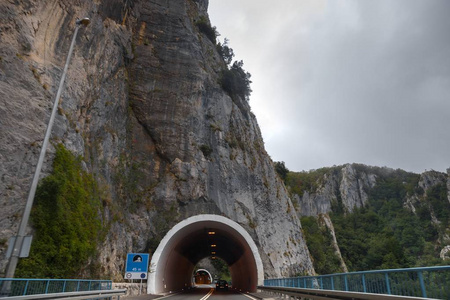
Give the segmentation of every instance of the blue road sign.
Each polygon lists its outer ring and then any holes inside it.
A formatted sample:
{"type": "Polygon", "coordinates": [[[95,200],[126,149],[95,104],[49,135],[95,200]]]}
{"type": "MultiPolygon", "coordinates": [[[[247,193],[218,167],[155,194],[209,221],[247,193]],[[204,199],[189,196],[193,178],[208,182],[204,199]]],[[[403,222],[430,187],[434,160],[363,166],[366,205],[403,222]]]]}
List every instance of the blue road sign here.
{"type": "Polygon", "coordinates": [[[125,279],[145,279],[147,278],[149,258],[149,254],[143,253],[129,253],[128,252],[127,257],[125,272],[125,279]]]}

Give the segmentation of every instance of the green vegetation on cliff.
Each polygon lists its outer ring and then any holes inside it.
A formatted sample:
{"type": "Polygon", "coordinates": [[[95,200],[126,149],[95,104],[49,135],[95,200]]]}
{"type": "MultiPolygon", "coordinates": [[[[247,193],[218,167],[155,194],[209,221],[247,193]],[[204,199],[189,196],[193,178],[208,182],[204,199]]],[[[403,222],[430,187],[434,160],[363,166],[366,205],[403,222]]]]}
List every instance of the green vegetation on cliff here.
{"type": "Polygon", "coordinates": [[[82,272],[95,274],[94,266],[90,269],[83,269],[89,265],[89,259],[96,255],[97,244],[101,239],[102,226],[99,215],[100,201],[96,184],[92,175],[83,170],[81,157],[76,157],[62,145],[57,145],[52,174],[43,179],[40,183],[36,193],[35,200],[31,215],[31,223],[35,231],[29,258],[21,259],[16,273],[17,277],[38,278],[74,278],[82,272]]]}
{"type": "Polygon", "coordinates": [[[216,257],[216,258],[211,260],[211,262],[214,267],[217,271],[220,279],[230,281],[231,279],[231,277],[228,265],[227,264],[224,260],[221,259],[216,257]]]}
{"type": "MultiPolygon", "coordinates": [[[[354,208],[351,212],[345,211],[339,190],[334,191],[338,202],[330,204],[332,210],[330,216],[334,226],[337,241],[343,258],[349,271],[430,266],[450,263],[439,258],[439,253],[442,247],[450,242],[448,238],[450,214],[450,204],[447,198],[448,192],[446,184],[442,183],[436,184],[424,191],[419,185],[420,175],[406,172],[401,170],[392,170],[388,171],[384,168],[369,167],[362,165],[352,165],[358,176],[363,173],[376,175],[376,186],[365,191],[368,196],[368,203],[363,208],[354,208]],[[414,212],[404,203],[409,198],[416,199],[414,203],[414,212]]],[[[314,267],[319,274],[333,273],[339,270],[339,265],[335,259],[332,243],[328,230],[316,217],[301,217],[302,224],[309,250],[314,260],[314,267]]],[[[307,172],[288,172],[285,182],[292,194],[315,193],[326,179],[324,175],[333,176],[334,180],[341,181],[341,167],[333,167],[307,172]]]]}
{"type": "Polygon", "coordinates": [[[228,69],[226,69],[222,72],[221,81],[222,88],[232,97],[238,96],[243,99],[248,100],[250,95],[252,91],[250,87],[250,79],[251,75],[243,69],[243,60],[239,61],[235,61],[228,69]]]}
{"type": "Polygon", "coordinates": [[[447,191],[446,186],[440,184],[431,188],[420,204],[416,205],[416,214],[404,207],[404,201],[407,196],[424,194],[417,184],[419,175],[397,171],[388,176],[380,176],[375,187],[369,191],[369,203],[367,207],[355,210],[349,214],[335,213],[331,214],[341,252],[350,270],[358,270],[396,268],[417,267],[444,264],[439,257],[440,246],[443,242],[443,236],[438,233],[443,232],[448,225],[448,213],[440,213],[435,209],[450,212],[450,205],[446,199],[447,191]],[[439,223],[432,222],[430,207],[439,223]]]}
{"type": "Polygon", "coordinates": [[[251,74],[243,69],[243,61],[235,61],[231,64],[234,56],[234,52],[232,48],[228,46],[228,41],[225,37],[223,44],[219,43],[216,46],[217,51],[222,58],[226,65],[226,68],[222,71],[220,79],[220,83],[224,91],[225,90],[234,101],[236,96],[237,96],[243,99],[248,100],[250,95],[252,91],[250,87],[251,81],[251,74]]]}
{"type": "Polygon", "coordinates": [[[325,174],[338,172],[340,167],[331,167],[329,168],[321,168],[313,171],[307,172],[288,172],[285,176],[285,183],[290,188],[291,194],[295,194],[302,195],[306,191],[310,192],[315,192],[321,182],[321,180],[325,174]]]}
{"type": "Polygon", "coordinates": [[[216,42],[216,37],[219,35],[216,29],[216,27],[211,26],[209,22],[205,16],[201,16],[196,22],[195,20],[195,24],[198,28],[200,32],[204,33],[209,40],[213,43],[215,44],[216,42]]]}
{"type": "Polygon", "coordinates": [[[301,220],[303,230],[308,248],[312,257],[315,271],[319,274],[327,274],[344,272],[341,268],[339,259],[332,244],[332,236],[329,230],[326,226],[320,226],[316,217],[302,217],[301,220]]]}
{"type": "Polygon", "coordinates": [[[235,101],[237,96],[248,101],[252,91],[250,87],[251,82],[250,78],[251,74],[243,69],[243,61],[233,61],[234,55],[234,51],[228,44],[228,40],[226,37],[223,43],[217,43],[217,37],[220,35],[217,31],[216,27],[211,25],[209,21],[205,16],[202,16],[194,22],[200,32],[204,34],[216,47],[217,52],[221,56],[226,67],[221,71],[219,82],[224,91],[235,101]]]}

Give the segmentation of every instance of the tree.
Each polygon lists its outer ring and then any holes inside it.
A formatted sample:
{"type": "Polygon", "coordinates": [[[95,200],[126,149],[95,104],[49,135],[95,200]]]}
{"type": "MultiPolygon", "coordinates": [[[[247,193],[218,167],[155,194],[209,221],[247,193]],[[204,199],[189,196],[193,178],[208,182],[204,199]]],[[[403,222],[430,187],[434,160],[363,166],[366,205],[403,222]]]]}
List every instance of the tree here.
{"type": "Polygon", "coordinates": [[[243,60],[239,61],[235,61],[229,70],[228,68],[222,72],[221,81],[222,88],[229,94],[231,98],[238,96],[244,99],[248,100],[250,95],[252,91],[250,87],[250,80],[251,74],[247,72],[243,69],[243,60]]]}
{"type": "Polygon", "coordinates": [[[217,49],[222,58],[227,65],[228,66],[230,65],[234,56],[234,52],[232,48],[228,46],[229,39],[225,38],[223,44],[220,43],[220,41],[217,45],[217,49]]]}
{"type": "Polygon", "coordinates": [[[275,170],[279,175],[283,181],[285,181],[288,173],[289,173],[289,169],[286,168],[284,160],[280,162],[275,162],[274,164],[275,170]]]}
{"type": "Polygon", "coordinates": [[[215,44],[216,42],[216,37],[219,36],[218,31],[217,33],[216,27],[212,27],[209,22],[205,16],[201,16],[195,23],[195,24],[201,32],[205,34],[210,41],[215,44]]]}
{"type": "Polygon", "coordinates": [[[234,61],[232,65],[231,63],[234,57],[234,52],[232,48],[228,46],[229,39],[225,38],[223,44],[219,43],[216,46],[218,52],[221,56],[227,67],[222,71],[220,79],[220,83],[222,87],[229,95],[233,100],[236,100],[236,96],[246,100],[248,100],[250,95],[252,91],[250,87],[251,82],[250,78],[251,74],[247,72],[243,69],[243,61],[234,61]]]}

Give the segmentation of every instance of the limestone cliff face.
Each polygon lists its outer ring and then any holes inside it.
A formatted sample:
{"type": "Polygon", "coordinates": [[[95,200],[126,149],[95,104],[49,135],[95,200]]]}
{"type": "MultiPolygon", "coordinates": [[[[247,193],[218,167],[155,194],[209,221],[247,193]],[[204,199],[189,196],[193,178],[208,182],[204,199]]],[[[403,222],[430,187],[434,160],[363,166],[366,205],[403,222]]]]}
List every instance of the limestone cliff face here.
{"type": "MultiPolygon", "coordinates": [[[[153,251],[157,243],[172,226],[187,217],[202,213],[220,214],[232,219],[246,228],[259,247],[267,276],[289,276],[298,273],[314,273],[312,263],[301,232],[301,225],[283,184],[275,173],[270,157],[266,153],[257,122],[246,100],[227,95],[218,84],[220,72],[226,67],[213,44],[195,25],[203,16],[207,19],[208,0],[169,1],[165,0],[143,1],[45,1],[22,0],[0,4],[0,50],[0,194],[3,210],[0,219],[0,238],[6,239],[16,232],[54,97],[72,36],[76,17],[89,16],[93,22],[87,27],[80,30],[52,136],[53,142],[62,142],[73,152],[83,156],[86,169],[94,174],[101,188],[105,219],[110,225],[110,231],[97,259],[102,266],[102,272],[120,280],[123,271],[125,254],[131,251],[153,251]]],[[[53,149],[49,149],[43,173],[50,172],[53,149]]],[[[342,193],[352,194],[344,187],[342,193]]]]}
{"type": "MultiPolygon", "coordinates": [[[[368,193],[377,185],[377,181],[382,179],[382,177],[388,177],[398,171],[393,169],[387,168],[372,167],[355,164],[345,164],[347,165],[332,168],[316,181],[317,188],[311,190],[307,190],[301,195],[294,194],[293,198],[296,203],[299,214],[303,216],[316,216],[332,212],[334,204],[342,203],[343,209],[347,212],[352,212],[354,208],[359,208],[365,206],[368,202],[368,193]]],[[[420,193],[414,193],[404,198],[404,205],[414,212],[416,204],[423,200],[426,192],[435,186],[441,184],[449,187],[450,181],[450,169],[448,169],[447,174],[434,171],[428,171],[418,175],[419,177],[416,188],[420,190],[420,193]]],[[[450,191],[447,196],[450,197],[450,191]]]]}
{"type": "MultiPolygon", "coordinates": [[[[356,164],[349,164],[342,166],[326,168],[319,171],[309,173],[318,174],[313,180],[313,184],[306,185],[311,188],[303,189],[301,195],[293,194],[293,200],[299,216],[316,216],[320,226],[327,226],[332,237],[331,244],[340,263],[342,271],[347,269],[339,248],[339,241],[336,237],[333,223],[328,215],[332,212],[348,214],[357,208],[366,207],[369,203],[369,195],[376,187],[387,182],[403,185],[407,191],[400,200],[405,208],[438,226],[441,222],[438,218],[440,214],[439,209],[446,209],[447,204],[437,202],[450,199],[450,169],[445,173],[430,171],[419,174],[408,173],[404,171],[387,168],[372,167],[356,164]],[[443,190],[445,196],[445,187],[448,195],[443,199],[439,194],[438,201],[434,190],[443,190]],[[434,200],[429,199],[430,193],[434,195],[434,200]],[[427,211],[426,216],[422,211],[427,211]]],[[[442,247],[442,253],[446,253],[448,247],[444,244],[440,242],[450,240],[448,229],[440,232],[440,240],[436,241],[436,247],[442,247]]],[[[293,191],[299,191],[298,187],[288,186],[293,191]]],[[[388,196],[384,201],[393,201],[388,196]]],[[[390,190],[385,184],[385,189],[390,190]]]]}
{"type": "Polygon", "coordinates": [[[351,212],[355,208],[363,207],[367,202],[368,198],[367,191],[371,188],[375,186],[377,176],[369,172],[358,172],[353,165],[349,164],[340,167],[333,168],[322,176],[318,181],[318,188],[314,191],[305,191],[303,195],[293,195],[294,199],[299,204],[298,208],[300,214],[304,216],[315,216],[328,213],[332,211],[332,203],[336,203],[341,202],[343,207],[347,212],[351,212]]]}

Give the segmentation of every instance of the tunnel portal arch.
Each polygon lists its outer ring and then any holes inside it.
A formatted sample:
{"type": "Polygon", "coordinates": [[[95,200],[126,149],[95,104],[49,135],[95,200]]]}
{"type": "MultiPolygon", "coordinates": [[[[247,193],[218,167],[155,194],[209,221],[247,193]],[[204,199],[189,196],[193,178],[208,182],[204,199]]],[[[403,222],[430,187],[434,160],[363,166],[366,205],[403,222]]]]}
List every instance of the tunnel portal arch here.
{"type": "MultiPolygon", "coordinates": [[[[203,272],[207,274],[208,280],[205,280],[210,282],[200,282],[202,283],[207,283],[205,284],[211,283],[213,282],[213,278],[211,274],[208,270],[204,269],[199,269],[194,272],[195,273],[198,275],[198,274],[203,272]]],[[[195,284],[198,284],[199,282],[196,282],[196,280],[193,280],[194,285],[195,284]]],[[[194,278],[197,275],[193,275],[194,278]]]]}
{"type": "Polygon", "coordinates": [[[237,223],[223,216],[208,214],[203,214],[188,218],[175,225],[165,236],[161,241],[153,255],[151,260],[147,291],[151,294],[156,294],[183,289],[192,285],[192,276],[196,263],[205,257],[212,256],[220,257],[227,263],[230,269],[234,287],[243,291],[256,291],[256,287],[263,284],[264,276],[263,265],[256,244],[246,230],[237,223]]]}

